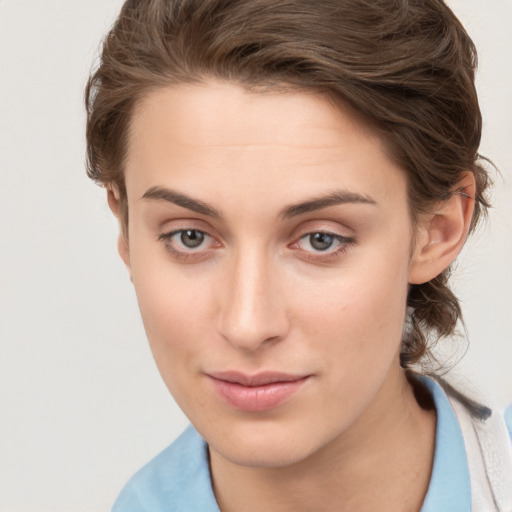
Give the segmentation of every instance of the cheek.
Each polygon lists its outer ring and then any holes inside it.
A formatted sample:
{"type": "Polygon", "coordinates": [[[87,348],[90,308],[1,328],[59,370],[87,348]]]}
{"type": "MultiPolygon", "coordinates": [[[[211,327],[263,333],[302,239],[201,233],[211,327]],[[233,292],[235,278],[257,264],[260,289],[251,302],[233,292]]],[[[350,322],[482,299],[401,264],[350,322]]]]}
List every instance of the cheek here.
{"type": "Polygon", "coordinates": [[[212,288],[205,279],[199,279],[187,271],[179,270],[163,258],[151,258],[149,251],[140,251],[132,256],[132,275],[142,318],[150,346],[157,365],[167,385],[170,386],[169,375],[178,376],[181,370],[188,366],[194,355],[200,348],[200,344],[205,341],[204,333],[210,331],[212,324],[212,296],[210,292],[212,288]]]}
{"type": "Polygon", "coordinates": [[[403,325],[406,311],[408,254],[406,249],[395,254],[387,254],[380,252],[381,257],[378,262],[358,258],[357,263],[338,269],[332,279],[323,281],[321,287],[313,280],[307,287],[302,281],[301,294],[295,294],[296,322],[306,334],[306,339],[314,340],[311,348],[317,351],[321,349],[332,363],[346,369],[347,373],[360,372],[362,366],[387,366],[394,359],[401,343],[403,325]]]}
{"type": "Polygon", "coordinates": [[[379,272],[367,272],[364,277],[339,279],[333,286],[325,287],[322,293],[310,293],[309,300],[303,299],[307,306],[298,310],[299,324],[306,347],[304,353],[320,367],[324,393],[320,394],[316,405],[319,409],[332,411],[332,403],[343,404],[337,413],[331,413],[335,426],[345,428],[361,414],[379,392],[393,367],[398,370],[399,363],[398,354],[401,344],[407,288],[407,279],[401,276],[401,285],[397,282],[396,275],[383,275],[379,272]]]}
{"type": "Polygon", "coordinates": [[[209,330],[210,316],[207,307],[207,295],[203,289],[199,291],[192,283],[183,282],[179,279],[163,280],[159,274],[154,279],[144,274],[144,281],[136,284],[138,301],[144,325],[152,354],[164,383],[175,400],[186,414],[198,408],[206,407],[202,394],[193,392],[200,387],[199,361],[198,354],[210,353],[211,349],[208,345],[208,337],[203,334],[209,330]],[[190,404],[195,404],[192,410],[190,404]]]}

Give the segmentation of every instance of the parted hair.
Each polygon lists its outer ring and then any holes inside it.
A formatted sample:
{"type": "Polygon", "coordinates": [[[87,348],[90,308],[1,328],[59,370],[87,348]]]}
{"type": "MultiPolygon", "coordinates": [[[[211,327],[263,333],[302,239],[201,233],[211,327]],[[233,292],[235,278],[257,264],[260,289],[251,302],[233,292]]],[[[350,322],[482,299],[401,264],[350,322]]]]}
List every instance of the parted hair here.
{"type": "MultiPolygon", "coordinates": [[[[342,107],[347,106],[378,132],[391,155],[407,175],[409,207],[412,223],[417,222],[418,216],[456,193],[466,193],[457,186],[464,171],[472,171],[476,182],[475,207],[471,231],[489,205],[485,193],[490,182],[483,158],[478,153],[482,123],[474,81],[477,58],[474,44],[459,21],[442,0],[127,0],[112,28],[104,40],[99,63],[89,79],[86,89],[87,129],[87,171],[90,178],[107,187],[114,185],[120,190],[120,204],[125,233],[129,215],[123,171],[131,118],[138,101],[155,88],[178,84],[219,80],[235,82],[251,90],[291,88],[324,94],[342,107]]],[[[441,338],[452,335],[461,317],[460,304],[448,285],[449,268],[429,282],[410,286],[407,305],[409,313],[403,335],[401,365],[406,368],[428,358],[431,346],[441,338]]]]}

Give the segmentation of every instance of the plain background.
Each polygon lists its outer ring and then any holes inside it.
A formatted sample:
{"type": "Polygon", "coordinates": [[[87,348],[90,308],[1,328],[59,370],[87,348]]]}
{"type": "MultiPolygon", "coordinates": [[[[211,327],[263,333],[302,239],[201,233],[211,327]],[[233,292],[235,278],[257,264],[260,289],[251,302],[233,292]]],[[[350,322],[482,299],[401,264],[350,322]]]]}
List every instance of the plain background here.
{"type": "MultiPolygon", "coordinates": [[[[84,116],[81,93],[101,38],[121,4],[120,0],[0,0],[0,390],[1,396],[0,512],[43,511],[53,512],[106,511],[129,476],[165,446],[185,427],[186,421],[161,382],[147,345],[132,288],[115,250],[117,227],[107,208],[103,191],[87,180],[84,169],[84,116]]],[[[455,288],[463,303],[471,345],[456,370],[503,406],[512,400],[512,172],[511,144],[512,140],[512,31],[512,1],[454,0],[448,2],[462,19],[480,50],[478,84],[485,123],[482,152],[493,159],[503,174],[496,178],[495,205],[487,225],[464,251],[455,279],[455,288]]]]}

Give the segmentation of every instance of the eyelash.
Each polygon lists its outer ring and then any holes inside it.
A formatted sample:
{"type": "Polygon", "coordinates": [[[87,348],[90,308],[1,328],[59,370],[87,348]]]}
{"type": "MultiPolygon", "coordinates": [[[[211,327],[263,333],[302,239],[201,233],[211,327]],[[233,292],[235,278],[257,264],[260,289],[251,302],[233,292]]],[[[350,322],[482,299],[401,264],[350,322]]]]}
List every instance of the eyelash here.
{"type": "Polygon", "coordinates": [[[306,233],[299,238],[298,241],[293,243],[291,247],[298,249],[300,241],[307,239],[311,240],[311,236],[319,234],[329,236],[339,243],[338,247],[334,249],[329,248],[324,251],[319,250],[315,251],[304,251],[302,258],[309,260],[312,260],[320,262],[326,262],[335,259],[339,256],[347,251],[352,246],[356,243],[355,238],[348,237],[326,230],[318,230],[306,233]]]}
{"type": "MultiPolygon", "coordinates": [[[[205,240],[210,239],[214,240],[213,237],[204,231],[193,228],[183,228],[159,235],[158,240],[162,241],[167,249],[176,259],[183,260],[187,260],[191,259],[200,260],[205,258],[208,256],[204,252],[196,251],[190,248],[178,249],[172,244],[173,238],[177,235],[181,235],[188,231],[203,235],[205,240]]],[[[219,247],[220,243],[216,242],[219,247]]]]}
{"type": "MultiPolygon", "coordinates": [[[[326,230],[307,231],[297,239],[298,240],[287,246],[295,250],[300,250],[300,242],[313,236],[319,234],[331,237],[340,244],[336,249],[327,248],[324,252],[320,250],[314,251],[303,251],[301,257],[304,259],[319,262],[326,262],[335,259],[346,251],[357,242],[354,238],[348,237],[326,230]]],[[[177,249],[173,242],[173,238],[188,231],[194,232],[203,236],[205,241],[211,239],[218,248],[222,245],[206,232],[199,229],[189,228],[183,228],[174,230],[170,232],[159,235],[158,240],[164,242],[166,249],[177,259],[184,261],[190,260],[201,261],[207,258],[209,254],[209,250],[197,251],[190,248],[177,249]]],[[[202,242],[198,247],[202,247],[202,242]]]]}

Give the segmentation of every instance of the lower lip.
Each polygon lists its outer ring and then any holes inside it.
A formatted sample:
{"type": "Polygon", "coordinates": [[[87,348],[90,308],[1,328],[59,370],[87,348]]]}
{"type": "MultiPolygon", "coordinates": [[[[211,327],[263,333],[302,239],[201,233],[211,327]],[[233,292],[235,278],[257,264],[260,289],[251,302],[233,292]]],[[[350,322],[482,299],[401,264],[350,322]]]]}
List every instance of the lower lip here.
{"type": "Polygon", "coordinates": [[[249,412],[260,412],[269,410],[280,405],[286,401],[299,390],[309,377],[305,377],[300,379],[292,381],[270,383],[265,385],[257,386],[245,386],[240,384],[217,379],[211,378],[214,387],[218,394],[222,397],[232,406],[237,409],[249,412]]]}

